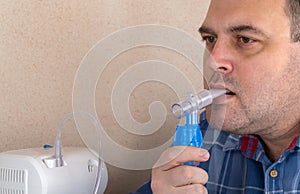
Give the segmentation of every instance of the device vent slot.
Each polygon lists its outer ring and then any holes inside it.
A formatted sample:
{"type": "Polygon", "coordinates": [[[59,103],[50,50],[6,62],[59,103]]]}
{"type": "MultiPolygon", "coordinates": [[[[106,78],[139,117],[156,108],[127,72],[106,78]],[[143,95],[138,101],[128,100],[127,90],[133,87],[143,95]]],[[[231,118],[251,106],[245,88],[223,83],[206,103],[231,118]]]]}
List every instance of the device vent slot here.
{"type": "Polygon", "coordinates": [[[28,179],[28,175],[27,170],[22,169],[4,168],[0,168],[0,194],[28,194],[27,189],[28,179]]]}
{"type": "Polygon", "coordinates": [[[25,175],[26,171],[24,170],[14,169],[4,168],[0,168],[0,181],[2,182],[19,183],[25,183],[25,175]]]}
{"type": "Polygon", "coordinates": [[[24,190],[16,189],[4,188],[0,188],[0,194],[25,194],[24,190]]]}

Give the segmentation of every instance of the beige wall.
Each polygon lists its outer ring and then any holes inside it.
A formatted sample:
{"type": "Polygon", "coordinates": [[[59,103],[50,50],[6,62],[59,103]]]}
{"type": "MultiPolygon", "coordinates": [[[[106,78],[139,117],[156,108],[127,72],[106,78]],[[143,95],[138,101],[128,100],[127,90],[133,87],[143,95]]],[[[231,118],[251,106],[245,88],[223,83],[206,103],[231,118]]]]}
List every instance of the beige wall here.
{"type": "MultiPolygon", "coordinates": [[[[0,152],[10,150],[41,146],[46,143],[52,144],[59,124],[64,115],[72,110],[72,90],[75,74],[83,57],[96,42],[107,35],[121,28],[141,24],[163,24],[180,28],[200,40],[197,30],[203,19],[208,5],[208,0],[163,0],[53,0],[49,1],[45,0],[0,0],[0,127],[0,152]]],[[[193,73],[194,69],[189,67],[187,59],[165,49],[148,48],[135,49],[118,57],[110,63],[97,84],[96,101],[98,115],[108,134],[120,143],[133,148],[147,148],[153,143],[153,139],[158,143],[162,143],[167,138],[173,134],[176,122],[169,114],[162,129],[173,129],[168,132],[159,132],[148,140],[126,134],[114,120],[109,104],[109,94],[118,75],[131,65],[144,60],[161,59],[174,64],[188,75],[198,89],[202,87],[201,79],[198,74],[193,73]]],[[[177,99],[175,94],[162,83],[150,82],[141,85],[134,90],[130,98],[130,107],[134,118],[141,122],[149,121],[148,106],[153,100],[161,100],[168,107],[177,99]]],[[[133,190],[148,178],[150,171],[130,171],[109,166],[109,185],[106,193],[125,193],[133,190]]],[[[83,145],[74,124],[69,122],[63,134],[63,145],[83,145]]]]}

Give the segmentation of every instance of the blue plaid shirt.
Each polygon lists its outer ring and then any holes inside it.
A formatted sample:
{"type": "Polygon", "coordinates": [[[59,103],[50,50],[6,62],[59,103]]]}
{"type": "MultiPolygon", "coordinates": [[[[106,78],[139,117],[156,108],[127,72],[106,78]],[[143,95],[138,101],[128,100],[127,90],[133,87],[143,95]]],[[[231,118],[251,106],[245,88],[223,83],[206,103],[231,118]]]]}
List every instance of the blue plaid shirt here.
{"type": "MultiPolygon", "coordinates": [[[[299,136],[294,139],[290,145],[276,162],[271,162],[266,155],[262,145],[257,137],[253,135],[248,135],[244,136],[222,132],[221,131],[216,143],[213,144],[209,150],[211,155],[209,161],[200,164],[199,166],[207,171],[209,176],[209,179],[206,186],[210,194],[214,193],[241,194],[276,194],[280,193],[289,194],[293,194],[300,193],[300,150],[299,152],[300,143],[299,136]]],[[[135,194],[152,194],[150,186],[150,181],[147,181],[135,194]]],[[[207,129],[214,130],[209,127],[205,117],[200,121],[202,133],[206,133],[207,129]]]]}

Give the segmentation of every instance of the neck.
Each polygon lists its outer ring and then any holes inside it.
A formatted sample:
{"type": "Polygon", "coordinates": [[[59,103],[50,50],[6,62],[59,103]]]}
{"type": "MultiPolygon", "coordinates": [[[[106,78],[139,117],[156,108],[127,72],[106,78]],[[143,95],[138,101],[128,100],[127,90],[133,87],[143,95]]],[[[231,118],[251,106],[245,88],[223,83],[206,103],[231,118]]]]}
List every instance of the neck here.
{"type": "Polygon", "coordinates": [[[281,130],[287,132],[283,134],[275,137],[273,137],[269,135],[260,135],[260,138],[265,151],[269,159],[273,162],[274,162],[280,158],[280,157],[283,153],[292,143],[295,138],[299,135],[300,129],[300,123],[298,123],[298,124],[289,130],[281,130]]]}

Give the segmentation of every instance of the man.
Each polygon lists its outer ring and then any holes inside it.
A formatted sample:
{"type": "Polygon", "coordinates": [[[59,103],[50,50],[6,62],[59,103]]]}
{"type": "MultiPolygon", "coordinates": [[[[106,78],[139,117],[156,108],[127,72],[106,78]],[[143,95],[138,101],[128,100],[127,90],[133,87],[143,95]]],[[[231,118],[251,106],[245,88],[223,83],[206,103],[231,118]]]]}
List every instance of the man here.
{"type": "MultiPolygon", "coordinates": [[[[231,194],[240,193],[300,193],[300,140],[298,139],[300,130],[300,0],[212,0],[206,19],[199,30],[208,50],[217,64],[216,68],[211,65],[205,65],[205,72],[212,71],[219,72],[224,81],[225,87],[232,92],[227,94],[225,103],[219,102],[212,107],[214,112],[225,111],[225,118],[217,144],[213,145],[208,151],[193,147],[173,147],[164,152],[152,172],[152,180],[137,191],[143,193],[169,194],[174,193],[227,193],[231,194]],[[181,164],[188,161],[195,161],[200,162],[199,167],[182,165],[181,164]],[[181,152],[176,158],[172,158],[173,154],[181,152]]],[[[215,87],[219,84],[219,79],[209,79],[208,86],[215,87]]],[[[212,119],[209,123],[211,127],[217,127],[218,119],[212,119]]],[[[207,121],[201,121],[202,128],[207,128],[207,121]]]]}

